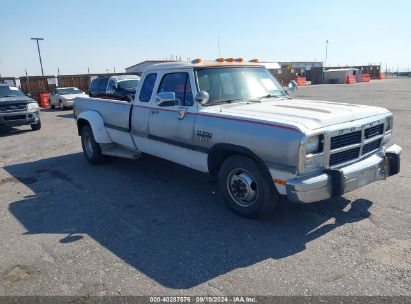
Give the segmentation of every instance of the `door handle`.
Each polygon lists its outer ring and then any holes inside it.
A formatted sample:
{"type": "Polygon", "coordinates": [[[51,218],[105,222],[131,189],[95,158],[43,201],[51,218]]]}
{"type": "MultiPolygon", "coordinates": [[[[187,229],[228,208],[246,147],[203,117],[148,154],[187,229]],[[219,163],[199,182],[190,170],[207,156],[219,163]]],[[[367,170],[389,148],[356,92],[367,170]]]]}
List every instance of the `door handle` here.
{"type": "Polygon", "coordinates": [[[157,110],[151,110],[150,113],[153,114],[157,114],[160,112],[157,110]]]}
{"type": "Polygon", "coordinates": [[[187,113],[188,109],[186,108],[180,108],[177,113],[178,113],[178,119],[180,120],[184,119],[187,113]]]}

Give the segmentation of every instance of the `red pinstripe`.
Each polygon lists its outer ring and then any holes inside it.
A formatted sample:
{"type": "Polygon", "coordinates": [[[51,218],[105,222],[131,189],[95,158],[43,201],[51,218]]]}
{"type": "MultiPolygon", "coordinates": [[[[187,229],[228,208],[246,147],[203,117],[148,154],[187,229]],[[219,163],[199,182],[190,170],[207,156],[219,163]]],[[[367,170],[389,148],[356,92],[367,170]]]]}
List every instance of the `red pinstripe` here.
{"type": "MultiPolygon", "coordinates": [[[[216,115],[201,113],[193,113],[187,112],[188,115],[196,115],[208,117],[218,119],[222,119],[226,120],[237,121],[247,123],[262,125],[272,127],[285,129],[296,132],[301,133],[298,129],[292,127],[275,124],[271,123],[256,121],[238,118],[216,115]]],[[[157,108],[149,106],[145,106],[135,105],[133,106],[143,108],[154,110],[157,110],[171,112],[178,112],[177,110],[165,109],[161,108],[157,108]]]]}

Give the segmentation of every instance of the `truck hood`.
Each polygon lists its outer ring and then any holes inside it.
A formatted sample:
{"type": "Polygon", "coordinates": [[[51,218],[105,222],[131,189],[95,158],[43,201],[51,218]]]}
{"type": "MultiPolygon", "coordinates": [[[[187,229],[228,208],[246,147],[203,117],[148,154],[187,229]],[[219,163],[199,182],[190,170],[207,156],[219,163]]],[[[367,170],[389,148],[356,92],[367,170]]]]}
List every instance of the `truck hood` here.
{"type": "Polygon", "coordinates": [[[18,96],[14,97],[0,97],[0,104],[19,104],[24,103],[35,102],[32,98],[24,96],[18,96]]]}
{"type": "Polygon", "coordinates": [[[390,113],[387,109],[379,107],[324,101],[319,101],[296,99],[290,99],[284,98],[276,99],[264,100],[260,103],[244,103],[228,104],[210,107],[218,110],[220,114],[226,114],[232,116],[239,116],[243,118],[247,118],[285,124],[300,127],[302,126],[310,130],[314,130],[320,128],[360,119],[381,114],[390,113]]]}

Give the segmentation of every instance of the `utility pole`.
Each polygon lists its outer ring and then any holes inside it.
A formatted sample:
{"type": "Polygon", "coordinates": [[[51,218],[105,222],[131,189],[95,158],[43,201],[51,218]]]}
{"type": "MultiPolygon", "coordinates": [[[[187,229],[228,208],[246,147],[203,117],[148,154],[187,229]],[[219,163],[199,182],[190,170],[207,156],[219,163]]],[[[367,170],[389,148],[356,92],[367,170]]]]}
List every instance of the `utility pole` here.
{"type": "Polygon", "coordinates": [[[114,66],[113,68],[114,72],[114,74],[116,74],[116,70],[114,66]]]}
{"type": "Polygon", "coordinates": [[[221,58],[220,43],[220,36],[219,34],[217,42],[218,46],[218,58],[221,58]]]}
{"type": "Polygon", "coordinates": [[[44,38],[29,38],[32,40],[36,40],[37,44],[37,46],[39,57],[41,68],[42,76],[44,76],[44,74],[42,62],[40,50],[39,45],[39,40],[44,40],[44,38]]]}
{"type": "Polygon", "coordinates": [[[325,43],[326,44],[325,53],[325,58],[324,67],[328,66],[327,65],[328,50],[328,45],[329,43],[328,38],[325,43]]]}
{"type": "Polygon", "coordinates": [[[25,69],[26,78],[27,82],[28,89],[28,93],[31,94],[30,80],[29,79],[27,69],[25,69]]]}
{"type": "Polygon", "coordinates": [[[58,75],[60,75],[60,71],[58,67],[57,69],[58,73],[58,75]]]}

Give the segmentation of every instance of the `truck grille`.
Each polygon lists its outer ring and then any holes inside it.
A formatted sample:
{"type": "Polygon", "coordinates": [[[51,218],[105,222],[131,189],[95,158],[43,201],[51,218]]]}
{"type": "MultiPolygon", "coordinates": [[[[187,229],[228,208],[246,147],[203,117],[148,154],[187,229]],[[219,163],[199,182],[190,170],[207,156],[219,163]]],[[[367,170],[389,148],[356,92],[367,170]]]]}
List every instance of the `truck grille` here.
{"type": "Polygon", "coordinates": [[[385,125],[381,124],[379,125],[365,129],[365,131],[364,135],[365,139],[371,138],[378,135],[382,135],[383,134],[384,126],[385,125]]]}
{"type": "Polygon", "coordinates": [[[330,166],[333,166],[339,164],[344,163],[348,161],[353,160],[359,157],[359,153],[360,149],[359,147],[357,148],[355,148],[348,150],[332,154],[331,156],[330,154],[330,166]]]}
{"type": "Polygon", "coordinates": [[[379,139],[372,142],[365,144],[363,147],[362,155],[364,155],[374,150],[376,150],[380,147],[382,139],[379,139]]]}
{"type": "Polygon", "coordinates": [[[22,103],[18,104],[14,104],[0,105],[0,113],[16,112],[21,111],[25,111],[27,106],[27,104],[25,103],[22,103]]]}
{"type": "Polygon", "coordinates": [[[332,138],[331,139],[331,150],[347,146],[352,144],[356,144],[361,143],[361,131],[357,131],[355,132],[349,133],[342,135],[336,136],[332,138]]]}
{"type": "MultiPolygon", "coordinates": [[[[362,138],[362,131],[360,130],[355,131],[341,135],[337,135],[331,138],[330,147],[330,157],[329,166],[335,166],[349,161],[354,160],[360,157],[361,144],[363,143],[363,140],[368,140],[373,138],[384,134],[384,123],[374,126],[366,127],[364,130],[364,138],[362,138]],[[339,152],[333,153],[333,150],[350,146],[357,144],[358,146],[354,148],[339,152]]],[[[382,138],[380,138],[362,145],[362,155],[364,155],[377,150],[380,148],[382,142],[382,138]]]]}
{"type": "Polygon", "coordinates": [[[9,121],[15,120],[26,119],[26,115],[13,115],[11,116],[3,116],[3,119],[9,121]]]}

